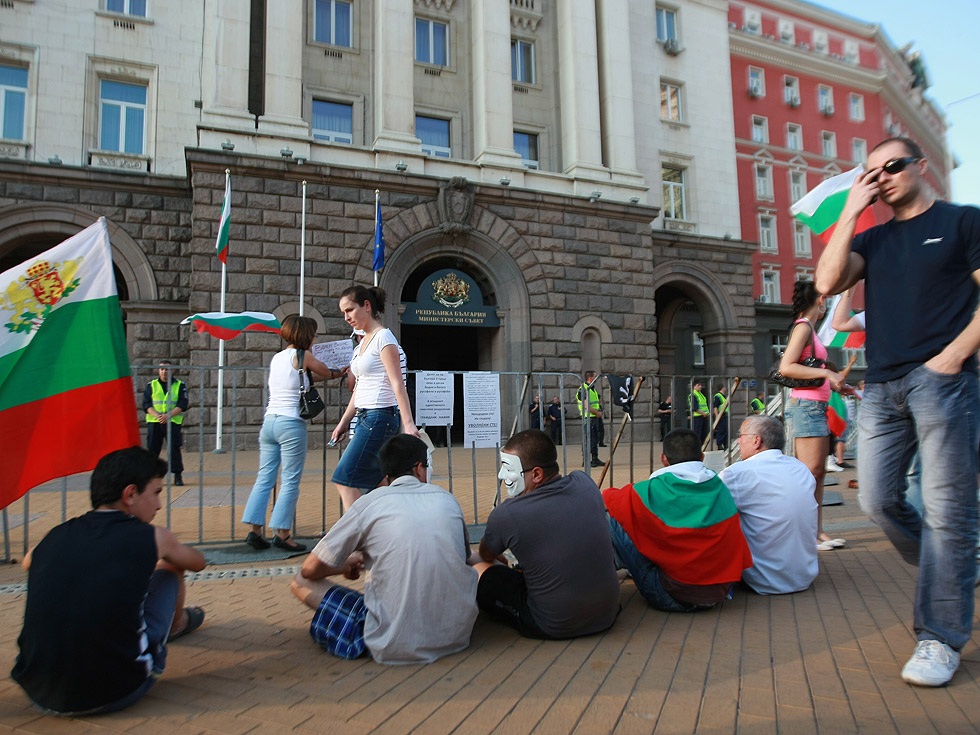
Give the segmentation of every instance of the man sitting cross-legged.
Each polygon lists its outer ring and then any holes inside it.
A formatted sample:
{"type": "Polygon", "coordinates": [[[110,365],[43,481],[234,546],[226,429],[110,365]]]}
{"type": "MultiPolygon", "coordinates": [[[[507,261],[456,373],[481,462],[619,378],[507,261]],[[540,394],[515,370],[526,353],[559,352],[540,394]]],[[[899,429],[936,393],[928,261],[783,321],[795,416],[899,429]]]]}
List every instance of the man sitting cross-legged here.
{"type": "Polygon", "coordinates": [[[737,510],[728,489],[715,473],[704,466],[700,436],[688,429],[675,429],[665,436],[661,460],[665,467],[653,473],[648,480],[621,488],[607,488],[602,494],[609,514],[610,533],[617,557],[617,565],[629,571],[639,591],[653,607],[670,612],[693,612],[713,607],[729,596],[734,582],[742,577],[742,570],[752,565],[752,557],[740,527],[737,510]]]}
{"type": "Polygon", "coordinates": [[[555,446],[549,437],[537,429],[514,434],[501,450],[501,467],[499,476],[509,497],[490,513],[478,553],[485,562],[474,565],[481,573],[477,597],[480,609],[530,638],[566,639],[603,631],[610,627],[618,615],[620,594],[601,497],[595,482],[580,470],[561,476],[555,446]],[[520,563],[520,570],[494,563],[508,547],[520,563]]]}
{"type": "Polygon", "coordinates": [[[158,509],[167,463],[139,446],[112,452],[100,459],[90,478],[92,511],[54,527],[24,559],[23,566],[29,570],[28,593],[23,629],[17,642],[21,650],[11,675],[36,705],[50,714],[79,715],[117,711],[134,703],[147,692],[165,668],[168,642],[198,628],[205,615],[199,607],[184,608],[183,570],[201,571],[206,563],[200,551],[181,544],[170,530],[150,525],[158,509]]]}
{"type": "Polygon", "coordinates": [[[742,529],[751,550],[754,565],[743,572],[743,581],[759,594],[785,594],[807,589],[818,574],[817,550],[812,541],[817,529],[817,506],[814,497],[814,478],[808,467],[798,460],[781,453],[785,443],[784,426],[775,418],[760,415],[747,417],[741,425],[738,442],[743,460],[728,467],[720,475],[731,493],[738,508],[742,529]]]}
{"type": "Polygon", "coordinates": [[[389,439],[379,450],[379,464],[389,484],[357,499],[312,551],[292,583],[292,592],[315,611],[310,635],[329,652],[344,658],[357,658],[367,649],[378,664],[425,663],[467,648],[478,611],[476,605],[477,572],[467,564],[469,545],[463,514],[455,498],[440,487],[427,483],[427,447],[422,440],[402,433],[389,439]],[[339,574],[355,580],[363,567],[368,571],[364,594],[329,582],[327,577],[339,574]]]}

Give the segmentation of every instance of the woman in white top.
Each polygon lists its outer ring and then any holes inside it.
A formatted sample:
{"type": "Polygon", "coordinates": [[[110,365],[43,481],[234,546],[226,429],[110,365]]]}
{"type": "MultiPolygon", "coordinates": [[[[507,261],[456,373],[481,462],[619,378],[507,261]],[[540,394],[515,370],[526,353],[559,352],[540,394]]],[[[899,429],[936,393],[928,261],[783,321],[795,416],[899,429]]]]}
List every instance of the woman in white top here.
{"type": "Polygon", "coordinates": [[[332,480],[336,485],[346,511],[364,491],[373,490],[383,480],[377,452],[387,439],[397,433],[400,413],[405,432],[418,437],[400,365],[399,347],[393,333],[382,326],[379,320],[384,309],[385,295],[383,289],[352,286],[341,295],[340,308],[348,324],[355,330],[364,330],[365,335],[355,350],[350,369],[356,380],[354,391],[346,411],[331,435],[336,442],[343,439],[356,413],[357,423],[353,436],[334,472],[332,480]]]}
{"type": "Polygon", "coordinates": [[[282,463],[282,484],[268,526],[275,531],[272,542],[276,547],[292,551],[304,550],[305,546],[290,540],[290,530],[299,493],[299,487],[307,452],[307,424],[299,415],[300,368],[297,359],[297,350],[303,350],[303,368],[325,378],[333,377],[334,373],[309,352],[317,329],[315,319],[292,314],[284,319],[280,334],[289,346],[271,359],[268,379],[269,399],[260,435],[260,466],[256,480],[244,510],[242,522],[252,526],[245,542],[256,549],[270,548],[262,533],[270,493],[275,484],[279,468],[282,463]]]}

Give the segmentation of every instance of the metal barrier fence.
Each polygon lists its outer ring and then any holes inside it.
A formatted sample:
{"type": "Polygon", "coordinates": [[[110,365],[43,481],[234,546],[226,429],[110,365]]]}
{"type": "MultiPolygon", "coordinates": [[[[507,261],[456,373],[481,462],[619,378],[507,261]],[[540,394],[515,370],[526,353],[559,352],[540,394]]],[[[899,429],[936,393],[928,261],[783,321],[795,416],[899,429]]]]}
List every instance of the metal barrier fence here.
{"type": "MultiPolygon", "coordinates": [[[[216,398],[219,378],[217,366],[173,366],[174,374],[187,385],[190,403],[183,426],[186,487],[174,487],[172,474],[165,479],[163,510],[156,521],[179,532],[183,541],[198,544],[227,543],[244,537],[244,527],[239,520],[258,467],[258,431],[262,423],[266,401],[267,367],[227,366],[221,369],[224,389],[223,424],[219,441],[216,398]]],[[[615,401],[606,378],[599,383],[607,450],[612,453],[613,442],[621,438],[615,454],[602,456],[609,464],[601,470],[590,468],[589,417],[579,415],[576,394],[584,379],[573,373],[525,373],[499,372],[502,440],[531,426],[530,405],[533,395],[541,396],[539,413],[557,397],[556,421],[540,416],[541,426],[558,440],[559,465],[563,473],[582,468],[607,487],[617,484],[617,469],[626,472],[621,484],[634,481],[638,469],[644,478],[659,465],[659,402],[668,395],[674,398],[669,416],[672,426],[690,426],[692,419],[687,408],[694,380],[703,382],[709,401],[723,381],[731,398],[724,420],[733,438],[755,392],[776,395],[765,380],[739,380],[725,376],[643,376],[632,376],[639,386],[631,420],[615,401]]],[[[339,381],[330,381],[320,389],[328,409],[308,427],[310,442],[294,527],[299,536],[313,536],[325,532],[340,516],[341,504],[329,476],[345,448],[328,446],[330,434],[346,407],[350,394],[339,381]]],[[[17,548],[23,554],[52,527],[89,509],[89,472],[48,482],[2,511],[3,555],[8,562],[17,548]]],[[[446,427],[446,446],[436,449],[434,481],[456,496],[470,525],[479,527],[500,498],[500,481],[496,478],[500,445],[483,449],[462,446],[457,425],[446,427]]],[[[145,424],[142,390],[156,375],[159,365],[133,365],[133,379],[141,426],[145,424]]],[[[449,371],[455,383],[461,383],[463,371],[449,371]]],[[[729,450],[725,465],[736,459],[729,450]]]]}

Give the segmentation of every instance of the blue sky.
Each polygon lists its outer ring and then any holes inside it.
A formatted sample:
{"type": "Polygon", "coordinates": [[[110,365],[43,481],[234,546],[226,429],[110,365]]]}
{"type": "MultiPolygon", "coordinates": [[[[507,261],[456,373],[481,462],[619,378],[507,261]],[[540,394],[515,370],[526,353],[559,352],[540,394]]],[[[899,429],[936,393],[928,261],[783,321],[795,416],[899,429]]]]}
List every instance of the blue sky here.
{"type": "Polygon", "coordinates": [[[880,24],[896,48],[913,41],[913,49],[922,52],[932,84],[927,93],[945,113],[949,124],[948,143],[961,166],[953,172],[952,200],[960,203],[980,205],[980,83],[980,55],[977,51],[976,38],[980,28],[980,0],[934,0],[924,3],[919,0],[818,0],[815,4],[846,14],[865,22],[880,24]]]}

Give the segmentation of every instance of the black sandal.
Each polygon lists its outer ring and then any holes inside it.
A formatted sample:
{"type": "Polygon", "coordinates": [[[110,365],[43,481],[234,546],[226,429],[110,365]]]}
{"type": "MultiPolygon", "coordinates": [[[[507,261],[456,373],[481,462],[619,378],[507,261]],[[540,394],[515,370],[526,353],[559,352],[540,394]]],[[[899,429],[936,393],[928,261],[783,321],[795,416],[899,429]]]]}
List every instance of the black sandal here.
{"type": "Polygon", "coordinates": [[[177,640],[199,628],[205,619],[205,612],[202,608],[195,606],[190,606],[183,609],[187,612],[187,623],[184,628],[170,635],[167,640],[168,643],[177,640]]]}

